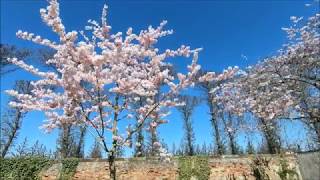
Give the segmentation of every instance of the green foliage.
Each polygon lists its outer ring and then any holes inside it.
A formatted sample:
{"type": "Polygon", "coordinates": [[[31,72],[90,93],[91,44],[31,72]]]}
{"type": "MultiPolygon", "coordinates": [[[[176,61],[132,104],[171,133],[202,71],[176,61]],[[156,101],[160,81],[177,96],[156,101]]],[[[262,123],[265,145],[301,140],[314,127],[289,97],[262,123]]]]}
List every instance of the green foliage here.
{"type": "Polygon", "coordinates": [[[50,166],[52,161],[46,158],[42,157],[22,157],[18,158],[5,158],[7,159],[0,158],[0,179],[11,180],[18,180],[16,179],[23,180],[35,180],[40,179],[39,174],[41,170],[45,168],[50,166]]]}
{"type": "Polygon", "coordinates": [[[79,161],[79,159],[75,158],[70,158],[66,159],[63,159],[62,162],[62,168],[60,174],[59,180],[68,180],[72,178],[78,165],[79,161]]]}
{"type": "Polygon", "coordinates": [[[295,180],[299,179],[298,176],[298,175],[294,168],[290,168],[288,163],[286,159],[281,159],[280,162],[280,171],[277,172],[281,179],[282,180],[295,180]]]}
{"type": "Polygon", "coordinates": [[[179,179],[184,180],[189,180],[193,177],[197,179],[198,180],[208,180],[210,175],[210,168],[208,164],[208,157],[202,156],[191,156],[187,157],[179,157],[179,179]]]}

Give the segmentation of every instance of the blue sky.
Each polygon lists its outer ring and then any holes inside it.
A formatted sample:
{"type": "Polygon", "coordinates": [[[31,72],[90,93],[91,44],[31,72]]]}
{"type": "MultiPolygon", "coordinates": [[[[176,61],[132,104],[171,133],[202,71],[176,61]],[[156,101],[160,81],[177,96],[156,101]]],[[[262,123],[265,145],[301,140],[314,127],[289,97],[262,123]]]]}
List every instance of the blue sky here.
{"type": "MultiPolygon", "coordinates": [[[[162,1],[140,0],[136,1],[114,0],[103,1],[99,0],[61,0],[60,4],[61,16],[67,30],[83,30],[89,19],[100,20],[101,12],[104,2],[108,5],[109,9],[107,18],[113,32],[121,31],[125,32],[129,26],[137,32],[151,25],[156,26],[163,20],[168,20],[167,29],[174,29],[174,34],[164,38],[159,42],[159,48],[176,48],[183,44],[189,45],[193,48],[201,47],[205,49],[199,54],[199,62],[205,70],[220,71],[227,67],[236,65],[243,67],[253,64],[260,59],[273,54],[286,42],[286,35],[280,28],[290,26],[290,16],[298,16],[309,17],[319,10],[317,6],[318,2],[308,1],[218,1],[203,0],[199,1],[166,0],[162,1]],[[311,7],[306,7],[305,3],[312,3],[311,7]]],[[[19,29],[37,34],[52,40],[58,39],[56,35],[40,20],[39,9],[47,6],[46,0],[1,0],[1,42],[18,46],[16,47],[41,48],[36,44],[16,38],[15,33],[19,29]]],[[[44,118],[43,114],[38,112],[30,112],[23,122],[22,130],[19,136],[19,141],[25,137],[33,142],[37,139],[49,148],[54,149],[57,133],[46,134],[38,128],[44,118]]],[[[208,145],[212,140],[211,131],[208,114],[208,108],[204,104],[197,107],[193,116],[196,139],[198,143],[206,142],[208,145]]],[[[174,109],[169,123],[160,128],[160,136],[170,145],[174,142],[178,145],[183,135],[181,118],[174,109]]],[[[23,71],[17,71],[1,78],[1,110],[5,109],[8,97],[2,92],[6,89],[10,89],[13,85],[15,80],[22,79],[35,79],[30,74],[23,71]]],[[[177,59],[176,66],[179,71],[186,66],[187,61],[177,59]]],[[[91,137],[88,137],[89,141],[85,150],[90,149],[91,137]]]]}

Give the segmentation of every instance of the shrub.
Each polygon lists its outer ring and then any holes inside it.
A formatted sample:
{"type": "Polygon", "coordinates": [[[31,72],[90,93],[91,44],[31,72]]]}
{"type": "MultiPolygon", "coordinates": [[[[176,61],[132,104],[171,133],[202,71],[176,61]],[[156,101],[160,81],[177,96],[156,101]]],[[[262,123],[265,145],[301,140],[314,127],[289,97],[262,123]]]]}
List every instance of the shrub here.
{"type": "Polygon", "coordinates": [[[70,158],[66,159],[63,159],[62,162],[62,168],[60,174],[59,180],[68,180],[72,178],[78,165],[79,161],[79,159],[75,158],[70,158]]]}
{"type": "Polygon", "coordinates": [[[295,168],[291,168],[290,169],[289,164],[288,164],[286,159],[281,159],[280,162],[280,171],[278,171],[278,175],[280,176],[281,180],[290,180],[299,179],[298,176],[297,172],[296,172],[295,168]]]}
{"type": "Polygon", "coordinates": [[[5,158],[7,159],[0,158],[0,174],[1,179],[10,180],[18,180],[16,179],[23,180],[35,180],[40,179],[39,174],[41,170],[47,167],[51,164],[52,161],[50,159],[42,157],[21,157],[19,158],[5,158]]]}

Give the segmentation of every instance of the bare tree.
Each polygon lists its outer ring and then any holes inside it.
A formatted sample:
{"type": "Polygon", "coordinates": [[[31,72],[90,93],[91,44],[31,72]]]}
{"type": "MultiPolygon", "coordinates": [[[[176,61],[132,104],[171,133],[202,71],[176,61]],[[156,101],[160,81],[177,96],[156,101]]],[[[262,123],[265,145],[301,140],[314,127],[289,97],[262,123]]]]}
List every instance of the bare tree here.
{"type": "MultiPolygon", "coordinates": [[[[209,107],[210,113],[209,111],[211,124],[212,125],[214,138],[217,149],[217,153],[220,155],[224,153],[224,147],[220,133],[219,128],[219,124],[221,125],[221,123],[219,123],[219,120],[218,116],[219,116],[218,110],[218,106],[215,102],[214,104],[214,94],[210,93],[212,92],[210,91],[224,82],[202,82],[198,84],[198,87],[204,92],[205,98],[206,101],[209,107]]],[[[206,74],[206,72],[202,72],[200,73],[199,74],[199,78],[200,77],[205,74],[206,74]]]]}
{"type": "Polygon", "coordinates": [[[227,136],[229,141],[229,145],[231,152],[231,154],[238,154],[239,152],[239,148],[236,141],[236,137],[240,123],[240,119],[241,117],[234,115],[230,112],[223,112],[222,110],[221,114],[221,118],[225,128],[225,132],[227,136]]]}
{"type": "Polygon", "coordinates": [[[54,71],[60,75],[60,73],[57,69],[56,65],[54,64],[50,64],[46,63],[46,61],[53,58],[55,53],[55,50],[46,48],[41,48],[43,49],[39,49],[37,53],[37,57],[36,59],[38,60],[39,64],[40,64],[53,71],[54,71]]]}
{"type": "Polygon", "coordinates": [[[25,157],[29,156],[38,157],[46,157],[51,158],[52,156],[51,152],[47,150],[47,148],[37,140],[32,146],[29,146],[29,143],[27,138],[25,137],[23,141],[17,145],[16,149],[15,147],[15,152],[13,153],[12,154],[13,157],[25,157]]]}
{"type": "Polygon", "coordinates": [[[60,130],[59,136],[57,140],[57,151],[59,155],[59,157],[64,158],[75,157],[80,158],[84,157],[84,145],[86,130],[86,126],[75,127],[71,125],[67,124],[62,124],[60,130]]]}
{"type": "Polygon", "coordinates": [[[90,153],[90,157],[93,158],[102,158],[102,153],[100,145],[101,144],[97,141],[99,140],[95,140],[90,153]]]}
{"type": "Polygon", "coordinates": [[[79,128],[79,135],[78,139],[79,139],[77,143],[75,145],[75,150],[74,157],[83,158],[84,156],[84,146],[86,130],[87,127],[85,125],[79,128]]]}
{"type": "Polygon", "coordinates": [[[125,151],[124,147],[118,146],[117,147],[116,152],[116,156],[115,154],[116,158],[122,158],[124,155],[125,151]]]}
{"type": "Polygon", "coordinates": [[[201,152],[200,155],[209,155],[209,150],[205,142],[202,144],[201,152]]]}
{"type": "Polygon", "coordinates": [[[28,145],[28,139],[25,137],[23,141],[19,144],[17,146],[15,150],[15,154],[14,152],[13,155],[15,157],[20,157],[27,156],[28,152],[29,152],[28,145]]]}
{"type": "Polygon", "coordinates": [[[30,148],[30,150],[28,154],[30,156],[38,156],[45,157],[50,156],[50,155],[47,150],[46,147],[37,140],[30,148]]]}
{"type": "Polygon", "coordinates": [[[249,154],[255,154],[255,152],[256,152],[254,147],[251,141],[249,140],[248,140],[246,149],[246,153],[249,154]]]}
{"type": "Polygon", "coordinates": [[[279,132],[277,124],[274,120],[270,120],[268,121],[262,118],[259,118],[260,127],[264,137],[266,141],[266,143],[268,150],[269,153],[272,154],[280,153],[281,148],[280,139],[280,135],[278,134],[279,132]]]}
{"type": "Polygon", "coordinates": [[[295,90],[301,92],[296,94],[297,96],[296,98],[300,100],[300,105],[299,103],[300,108],[301,116],[295,117],[290,119],[297,119],[302,121],[309,129],[312,133],[313,134],[315,134],[315,142],[317,142],[320,148],[320,110],[319,112],[320,106],[320,92],[318,91],[314,88],[308,85],[304,84],[299,84],[299,85],[295,87],[295,90]]]}
{"type": "Polygon", "coordinates": [[[1,73],[0,74],[3,75],[7,73],[12,72],[18,69],[17,67],[4,70],[11,64],[7,59],[8,58],[10,58],[15,57],[21,60],[26,58],[31,55],[31,51],[26,49],[19,49],[14,46],[6,44],[0,44],[0,55],[1,59],[0,64],[1,73]]]}
{"type": "MultiPolygon", "coordinates": [[[[10,148],[14,143],[14,141],[17,137],[19,131],[21,127],[22,120],[26,113],[21,110],[22,109],[17,107],[15,108],[8,109],[8,112],[2,117],[1,126],[1,157],[5,157],[8,152],[10,148]]],[[[20,81],[16,81],[14,88],[14,89],[20,93],[30,94],[32,89],[30,82],[31,81],[27,81],[19,80],[20,81]]],[[[10,100],[15,102],[15,99],[10,100]]]]}
{"type": "Polygon", "coordinates": [[[182,138],[179,145],[178,143],[178,147],[176,151],[176,155],[180,156],[184,156],[186,154],[185,151],[186,149],[185,144],[182,138]]]}
{"type": "Polygon", "coordinates": [[[70,124],[61,124],[61,130],[59,134],[59,136],[57,142],[57,149],[59,152],[60,157],[63,158],[71,157],[72,152],[73,148],[73,142],[74,140],[72,134],[72,125],[70,124]]]}
{"type": "Polygon", "coordinates": [[[187,149],[187,155],[191,155],[190,156],[194,155],[194,145],[195,137],[193,129],[192,115],[195,108],[199,103],[199,99],[197,97],[189,96],[180,96],[180,100],[184,102],[184,105],[177,107],[178,110],[182,115],[184,125],[184,129],[185,133],[184,136],[187,149]]]}

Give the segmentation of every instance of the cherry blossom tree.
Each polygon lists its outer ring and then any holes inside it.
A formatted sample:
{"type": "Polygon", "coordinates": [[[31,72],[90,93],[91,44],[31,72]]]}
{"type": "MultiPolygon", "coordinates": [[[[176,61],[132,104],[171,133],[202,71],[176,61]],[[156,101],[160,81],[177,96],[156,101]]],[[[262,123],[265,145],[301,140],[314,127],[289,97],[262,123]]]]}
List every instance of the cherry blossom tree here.
{"type": "Polygon", "coordinates": [[[252,109],[247,103],[251,97],[250,92],[251,92],[248,88],[247,84],[243,85],[248,82],[247,79],[247,74],[242,73],[238,76],[234,76],[229,82],[226,82],[211,92],[216,94],[216,101],[219,106],[223,108],[222,113],[226,112],[230,112],[234,115],[241,118],[237,120],[241,120],[245,113],[249,113],[251,115],[255,116],[257,123],[255,127],[243,121],[239,122],[239,126],[233,126],[229,124],[226,124],[227,132],[230,140],[230,134],[232,137],[234,133],[240,130],[248,131],[252,131],[254,129],[259,131],[257,132],[261,132],[265,139],[268,150],[268,152],[272,154],[280,152],[280,146],[278,133],[277,122],[273,119],[267,119],[264,117],[258,116],[262,114],[256,114],[257,112],[252,109]]]}
{"type": "Polygon", "coordinates": [[[270,127],[267,131],[270,132],[275,128],[268,125],[276,123],[272,122],[277,119],[300,119],[314,129],[320,143],[320,126],[319,111],[320,103],[319,99],[320,89],[320,78],[319,74],[320,66],[320,41],[319,36],[320,14],[314,16],[309,18],[305,23],[301,23],[302,18],[292,17],[293,25],[289,28],[283,28],[288,34],[289,41],[283,48],[279,50],[279,53],[253,66],[248,68],[244,74],[236,80],[222,85],[223,92],[219,98],[227,102],[228,108],[233,109],[238,113],[242,113],[248,111],[254,114],[262,123],[264,127],[270,127]],[[233,102],[228,100],[233,98],[233,102]]]}
{"type": "Polygon", "coordinates": [[[293,26],[289,28],[283,28],[288,34],[289,42],[279,51],[279,55],[271,57],[260,63],[250,70],[248,77],[244,86],[249,87],[249,95],[254,98],[249,101],[249,104],[256,114],[262,118],[269,120],[277,118],[301,119],[308,125],[314,129],[320,143],[320,115],[319,111],[320,103],[320,46],[319,30],[320,22],[320,13],[314,16],[309,18],[306,23],[301,23],[302,18],[292,17],[293,26]],[[251,82],[256,79],[256,82],[251,82]]]}
{"type": "Polygon", "coordinates": [[[167,22],[163,21],[156,29],[151,26],[135,35],[130,27],[124,35],[120,32],[111,35],[111,28],[106,21],[107,6],[103,6],[101,23],[89,19],[89,25],[85,28],[90,32],[78,31],[71,31],[67,32],[59,14],[59,3],[55,0],[49,0],[49,4],[46,9],[40,9],[41,18],[60,38],[60,42],[54,42],[28,32],[19,31],[15,34],[20,38],[34,42],[51,48],[55,50],[53,58],[46,61],[47,64],[54,64],[58,72],[44,72],[16,58],[8,58],[9,61],[39,77],[39,80],[31,82],[33,89],[31,94],[21,94],[14,90],[7,90],[8,94],[15,97],[17,101],[9,103],[11,106],[23,109],[25,111],[43,111],[47,118],[42,127],[45,131],[49,132],[62,124],[87,125],[88,131],[99,139],[108,157],[111,180],[116,178],[115,157],[119,146],[131,146],[131,138],[145,123],[148,118],[149,126],[156,128],[160,125],[167,122],[164,118],[168,115],[169,108],[183,104],[176,98],[180,90],[194,85],[195,78],[200,68],[197,62],[199,49],[192,50],[187,46],[183,45],[175,50],[166,49],[163,53],[155,46],[159,38],[172,34],[173,30],[162,30],[167,22]],[[188,67],[188,74],[176,73],[172,76],[169,69],[164,67],[171,65],[165,60],[176,56],[193,57],[192,62],[188,67]],[[131,104],[138,101],[140,97],[146,98],[146,103],[138,109],[132,109],[131,104]],[[119,121],[127,121],[127,130],[119,129],[119,121]],[[48,87],[53,85],[57,87],[60,91],[53,91],[48,87]],[[132,114],[138,114],[138,118],[134,121],[132,114]],[[153,97],[159,93],[159,97],[156,101],[153,97]],[[168,87],[160,89],[160,85],[168,87]]]}

